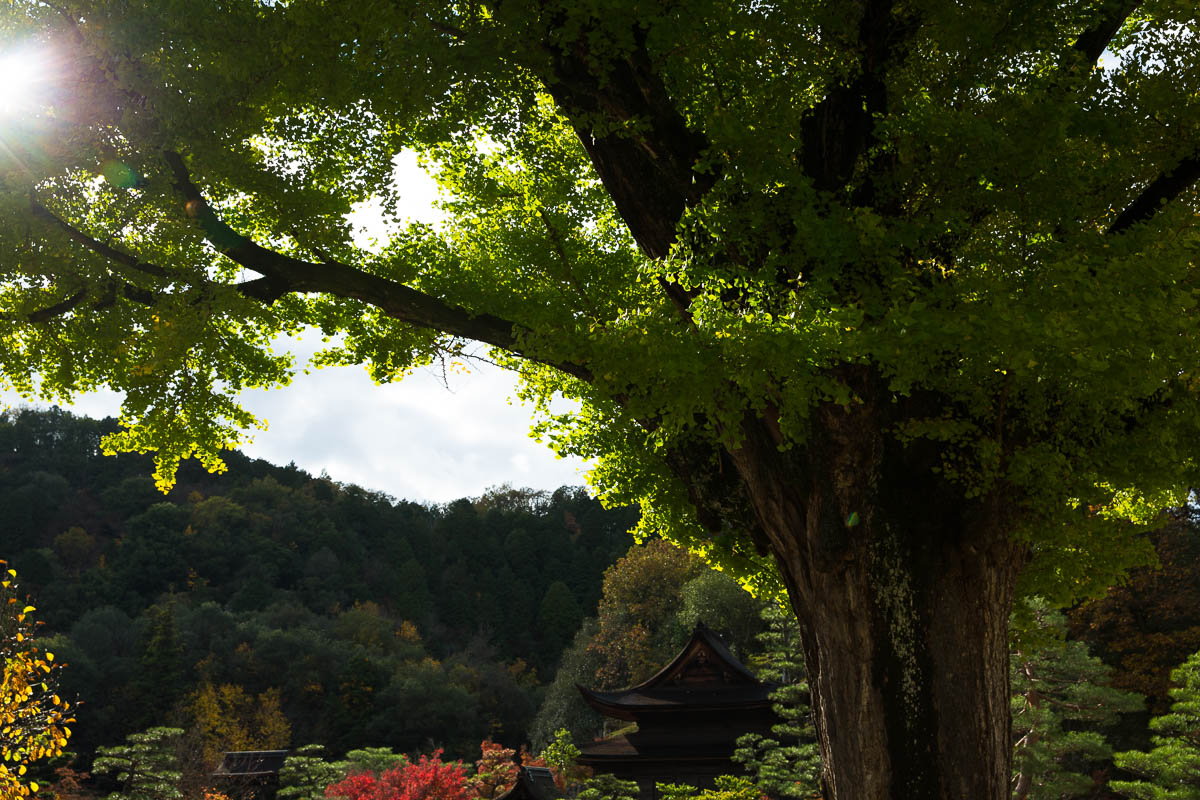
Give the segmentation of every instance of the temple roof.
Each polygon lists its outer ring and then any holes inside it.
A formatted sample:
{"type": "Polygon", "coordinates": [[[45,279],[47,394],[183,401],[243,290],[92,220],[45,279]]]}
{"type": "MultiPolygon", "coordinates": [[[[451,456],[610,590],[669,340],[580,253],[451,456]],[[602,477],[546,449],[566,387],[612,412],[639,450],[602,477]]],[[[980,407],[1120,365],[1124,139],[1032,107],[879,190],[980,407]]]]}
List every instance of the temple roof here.
{"type": "Polygon", "coordinates": [[[668,760],[675,761],[686,760],[699,761],[717,759],[728,761],[730,754],[728,743],[716,742],[697,742],[690,739],[682,740],[674,744],[655,743],[650,746],[641,745],[635,739],[625,735],[618,735],[584,746],[581,756],[576,759],[577,763],[592,766],[601,766],[606,762],[628,762],[632,760],[668,760]]]}
{"type": "Polygon", "coordinates": [[[214,772],[214,776],[231,777],[269,776],[277,774],[289,752],[285,750],[273,750],[271,751],[232,751],[224,753],[222,762],[214,772]]]}
{"type": "Polygon", "coordinates": [[[531,767],[521,766],[514,786],[506,792],[500,795],[496,800],[555,800],[562,795],[558,790],[550,770],[544,767],[531,767]]]}
{"type": "Polygon", "coordinates": [[[742,709],[771,708],[769,694],[775,687],[758,680],[730,653],[714,632],[702,623],[698,623],[689,641],[669,664],[641,684],[614,692],[600,692],[578,686],[587,704],[605,716],[634,721],[640,713],[650,712],[707,711],[728,711],[742,709]]]}

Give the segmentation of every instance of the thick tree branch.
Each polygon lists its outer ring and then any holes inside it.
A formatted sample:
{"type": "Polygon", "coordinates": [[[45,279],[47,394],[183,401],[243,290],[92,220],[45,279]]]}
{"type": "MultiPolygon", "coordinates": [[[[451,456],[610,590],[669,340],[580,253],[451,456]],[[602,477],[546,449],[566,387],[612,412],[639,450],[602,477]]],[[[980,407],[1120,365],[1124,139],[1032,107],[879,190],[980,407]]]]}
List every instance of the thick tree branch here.
{"type": "Polygon", "coordinates": [[[50,223],[65,231],[68,237],[86,248],[107,259],[144,274],[162,278],[169,276],[167,270],[160,266],[140,261],[132,256],[95,239],[59,217],[35,200],[31,200],[31,208],[34,216],[50,223]]]}
{"type": "Polygon", "coordinates": [[[269,303],[290,292],[317,292],[360,301],[379,308],[386,315],[399,321],[458,337],[475,340],[545,363],[584,381],[593,379],[590,372],[583,364],[536,358],[523,350],[520,338],[529,331],[510,321],[491,314],[475,314],[399,283],[360,270],[336,261],[314,263],[295,258],[264,248],[233,230],[217,216],[192,180],[182,155],[168,151],[164,156],[174,175],[176,189],[185,197],[187,213],[199,222],[208,240],[223,254],[239,265],[262,274],[264,278],[241,284],[240,289],[244,294],[269,303]]]}
{"type": "Polygon", "coordinates": [[[1149,183],[1138,196],[1120,213],[1107,232],[1111,234],[1119,234],[1139,223],[1147,221],[1155,215],[1162,206],[1173,200],[1200,181],[1200,150],[1183,159],[1171,169],[1165,171],[1149,183]]]}
{"type": "MultiPolygon", "coordinates": [[[[3,318],[25,321],[36,324],[41,324],[62,316],[78,308],[91,295],[91,288],[87,284],[60,302],[23,315],[10,313],[2,314],[3,318]]],[[[92,303],[92,309],[99,310],[113,305],[119,291],[130,299],[148,306],[156,305],[158,298],[156,294],[124,282],[111,280],[106,283],[105,292],[92,303]]]]}
{"type": "Polygon", "coordinates": [[[1094,65],[1128,18],[1141,4],[1142,0],[1111,0],[1100,10],[1100,15],[1091,28],[1084,31],[1074,43],[1073,48],[1083,55],[1088,64],[1094,65]]]}
{"type": "Polygon", "coordinates": [[[609,60],[601,72],[588,48],[587,37],[551,49],[553,75],[547,79],[547,88],[571,121],[598,175],[640,248],[653,259],[666,257],[675,238],[675,228],[685,209],[697,202],[714,185],[715,174],[697,172],[696,165],[708,145],[706,137],[688,127],[652,63],[646,48],[645,31],[636,29],[634,50],[624,58],[609,60]],[[597,121],[607,123],[614,131],[596,136],[597,121]]]}
{"type": "Polygon", "coordinates": [[[26,319],[33,323],[43,323],[60,316],[79,306],[88,294],[88,290],[85,286],[64,300],[48,307],[27,314],[26,319]]]}
{"type": "MultiPolygon", "coordinates": [[[[108,260],[127,267],[137,272],[155,277],[167,278],[171,275],[165,268],[139,259],[98,240],[70,224],[36,201],[31,201],[32,212],[37,217],[64,231],[70,239],[108,260]]],[[[113,278],[108,281],[105,294],[95,302],[94,308],[99,309],[109,307],[115,302],[118,291],[130,300],[149,306],[158,303],[160,293],[136,285],[130,282],[113,278]]],[[[249,296],[258,296],[258,287],[253,287],[253,291],[242,291],[249,296]]],[[[248,283],[236,287],[241,289],[248,283]]]]}
{"type": "Polygon", "coordinates": [[[860,55],[858,72],[848,84],[831,87],[828,93],[812,110],[801,128],[802,151],[800,164],[819,190],[832,192],[844,187],[851,178],[857,161],[871,146],[875,118],[887,110],[886,74],[888,69],[902,57],[904,46],[917,30],[918,21],[911,12],[897,13],[893,0],[869,0],[862,5],[856,50],[860,55]]]}

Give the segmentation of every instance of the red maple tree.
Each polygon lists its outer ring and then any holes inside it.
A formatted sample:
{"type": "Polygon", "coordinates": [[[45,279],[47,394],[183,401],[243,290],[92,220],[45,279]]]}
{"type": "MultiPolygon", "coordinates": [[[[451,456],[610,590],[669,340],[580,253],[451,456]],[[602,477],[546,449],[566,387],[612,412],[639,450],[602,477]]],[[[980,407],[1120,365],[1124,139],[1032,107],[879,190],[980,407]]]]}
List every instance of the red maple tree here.
{"type": "Polygon", "coordinates": [[[441,755],[443,751],[439,749],[430,756],[422,755],[417,762],[410,762],[385,771],[378,775],[368,772],[357,773],[326,788],[326,797],[335,800],[471,800],[472,793],[466,779],[466,768],[459,762],[441,762],[441,755]]]}

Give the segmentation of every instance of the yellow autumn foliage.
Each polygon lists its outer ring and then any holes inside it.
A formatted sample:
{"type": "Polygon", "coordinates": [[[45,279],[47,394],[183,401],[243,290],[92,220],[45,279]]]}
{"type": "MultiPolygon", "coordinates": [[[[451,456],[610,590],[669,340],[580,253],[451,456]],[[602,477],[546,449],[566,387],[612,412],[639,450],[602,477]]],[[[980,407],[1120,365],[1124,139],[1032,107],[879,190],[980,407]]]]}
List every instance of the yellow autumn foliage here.
{"type": "MultiPolygon", "coordinates": [[[[39,790],[38,783],[27,779],[28,765],[32,762],[61,755],[71,734],[70,724],[74,722],[70,705],[56,693],[54,684],[61,664],[55,663],[53,654],[36,647],[35,623],[31,616],[36,609],[31,605],[20,603],[15,570],[8,569],[0,583],[0,652],[4,665],[0,681],[0,798],[15,798],[31,796],[39,790]]],[[[0,560],[0,566],[7,567],[7,562],[0,560]]]]}

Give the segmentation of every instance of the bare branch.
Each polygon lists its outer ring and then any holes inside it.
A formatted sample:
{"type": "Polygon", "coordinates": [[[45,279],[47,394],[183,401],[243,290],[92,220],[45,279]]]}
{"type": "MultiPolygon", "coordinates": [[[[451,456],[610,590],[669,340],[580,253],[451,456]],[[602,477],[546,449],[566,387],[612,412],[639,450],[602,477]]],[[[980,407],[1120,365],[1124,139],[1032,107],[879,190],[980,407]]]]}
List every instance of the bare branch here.
{"type": "Polygon", "coordinates": [[[1200,181],[1200,151],[1197,151],[1151,181],[1135,199],[1121,213],[1106,232],[1110,234],[1119,234],[1139,223],[1147,221],[1155,215],[1162,206],[1171,201],[1200,181]]]}
{"type": "Polygon", "coordinates": [[[290,292],[317,292],[360,301],[375,306],[391,318],[420,327],[492,345],[519,355],[541,361],[585,381],[593,379],[590,371],[581,364],[534,358],[523,350],[519,339],[530,331],[508,320],[486,313],[476,314],[399,283],[332,260],[317,264],[295,258],[264,248],[233,230],[217,216],[192,180],[181,154],[168,152],[163,154],[174,175],[176,188],[186,200],[187,213],[200,223],[208,240],[223,254],[239,265],[262,274],[264,278],[241,284],[238,288],[243,294],[269,303],[290,292]]]}

